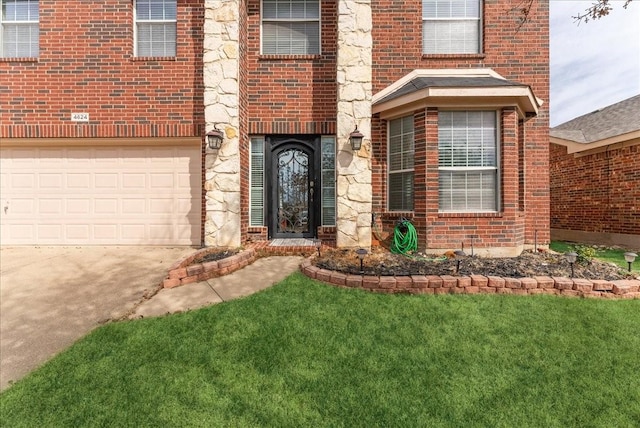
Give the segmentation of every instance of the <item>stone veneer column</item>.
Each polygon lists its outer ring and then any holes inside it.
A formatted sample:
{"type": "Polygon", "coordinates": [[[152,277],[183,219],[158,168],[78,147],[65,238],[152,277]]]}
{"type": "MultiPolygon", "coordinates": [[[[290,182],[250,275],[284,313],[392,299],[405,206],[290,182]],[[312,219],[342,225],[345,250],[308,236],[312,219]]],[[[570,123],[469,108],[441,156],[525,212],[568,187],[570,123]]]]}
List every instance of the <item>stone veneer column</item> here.
{"type": "Polygon", "coordinates": [[[372,195],[371,146],[372,54],[372,17],[370,0],[339,0],[338,7],[337,102],[337,247],[371,247],[372,195]],[[362,148],[355,153],[350,146],[349,135],[356,126],[365,137],[362,148]]]}
{"type": "Polygon", "coordinates": [[[206,147],[205,164],[205,186],[206,214],[204,232],[204,246],[238,247],[241,243],[240,165],[239,134],[239,0],[205,0],[204,47],[203,57],[204,69],[204,113],[207,132],[215,128],[225,133],[221,150],[214,151],[206,147]]]}

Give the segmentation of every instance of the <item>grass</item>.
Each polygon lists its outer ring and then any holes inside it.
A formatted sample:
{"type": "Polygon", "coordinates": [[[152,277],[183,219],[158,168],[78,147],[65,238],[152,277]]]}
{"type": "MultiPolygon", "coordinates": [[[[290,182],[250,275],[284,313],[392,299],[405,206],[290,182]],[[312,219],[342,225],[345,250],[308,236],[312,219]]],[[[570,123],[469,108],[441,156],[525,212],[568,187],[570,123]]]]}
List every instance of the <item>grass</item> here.
{"type": "MultiPolygon", "coordinates": [[[[595,257],[600,260],[615,264],[627,271],[628,267],[628,264],[625,260],[624,253],[630,250],[611,248],[599,248],[595,250],[595,257]]],[[[575,250],[575,245],[584,245],[588,246],[588,244],[579,244],[562,241],[552,241],[549,248],[557,252],[563,253],[575,250]]],[[[640,257],[638,257],[632,265],[632,272],[636,272],[640,275],[640,257]]]]}
{"type": "Polygon", "coordinates": [[[446,295],[438,296],[381,295],[323,285],[296,273],[267,291],[239,300],[169,317],[114,323],[101,327],[0,395],[0,426],[224,426],[333,427],[426,426],[439,427],[476,426],[507,427],[640,426],[640,300],[616,301],[561,298],[549,296],[446,295]]]}

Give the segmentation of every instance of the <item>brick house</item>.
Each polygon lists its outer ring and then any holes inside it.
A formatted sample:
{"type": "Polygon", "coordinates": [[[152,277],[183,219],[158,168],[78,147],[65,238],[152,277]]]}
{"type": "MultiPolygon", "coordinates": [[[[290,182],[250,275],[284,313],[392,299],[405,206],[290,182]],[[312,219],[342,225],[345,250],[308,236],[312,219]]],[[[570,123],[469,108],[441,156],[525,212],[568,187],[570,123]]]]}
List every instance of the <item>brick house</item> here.
{"type": "Polygon", "coordinates": [[[506,0],[416,0],[399,2],[383,0],[107,0],[92,2],[2,0],[0,72],[3,114],[0,125],[3,177],[2,244],[169,244],[239,246],[249,241],[317,237],[341,247],[369,247],[374,227],[389,231],[399,218],[409,218],[417,228],[420,248],[437,252],[473,242],[478,252],[513,255],[536,242],[543,245],[549,242],[548,145],[548,77],[548,3],[535,2],[528,21],[520,27],[520,13],[506,0]],[[218,149],[202,143],[204,133],[220,132],[223,144],[218,149]],[[363,135],[362,147],[354,149],[350,135],[363,135]]]}
{"type": "Polygon", "coordinates": [[[628,99],[574,119],[550,129],[550,142],[551,235],[555,239],[602,244],[621,245],[640,249],[640,94],[628,99]]]}

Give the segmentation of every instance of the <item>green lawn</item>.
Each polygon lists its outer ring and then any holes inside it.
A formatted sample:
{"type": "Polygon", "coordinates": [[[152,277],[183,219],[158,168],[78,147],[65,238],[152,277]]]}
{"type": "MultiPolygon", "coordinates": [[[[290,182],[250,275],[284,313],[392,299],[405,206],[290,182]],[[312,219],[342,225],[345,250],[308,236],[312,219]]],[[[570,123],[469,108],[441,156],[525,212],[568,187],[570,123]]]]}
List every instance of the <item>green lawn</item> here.
{"type": "MultiPolygon", "coordinates": [[[[607,249],[595,249],[595,257],[600,260],[607,262],[615,263],[626,271],[628,268],[628,264],[625,260],[624,253],[630,250],[606,248],[607,249]]],[[[589,245],[585,244],[577,244],[561,241],[552,241],[549,247],[553,250],[562,253],[574,251],[576,245],[589,245]]],[[[640,251],[631,251],[639,254],[639,256],[632,265],[632,272],[636,272],[640,275],[640,251]]]]}
{"type": "Polygon", "coordinates": [[[380,295],[358,290],[347,290],[321,284],[296,273],[276,286],[247,298],[165,318],[114,323],[101,327],[0,396],[0,426],[106,426],[145,426],[402,427],[406,426],[453,427],[640,427],[640,300],[616,301],[535,296],[440,295],[436,296],[380,295]]]}

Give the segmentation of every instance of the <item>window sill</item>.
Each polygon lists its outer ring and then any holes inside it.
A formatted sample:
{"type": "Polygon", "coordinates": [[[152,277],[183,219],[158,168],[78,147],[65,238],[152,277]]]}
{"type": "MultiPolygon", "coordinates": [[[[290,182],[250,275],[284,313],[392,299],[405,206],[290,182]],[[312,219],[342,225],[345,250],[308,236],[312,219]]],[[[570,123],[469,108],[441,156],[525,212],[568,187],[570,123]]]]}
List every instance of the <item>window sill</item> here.
{"type": "Polygon", "coordinates": [[[485,59],[485,54],[458,54],[460,53],[455,54],[422,54],[422,59],[440,59],[444,60],[455,59],[462,59],[460,60],[469,59],[475,59],[480,60],[485,59]]]}
{"type": "Polygon", "coordinates": [[[39,61],[39,57],[0,57],[0,62],[19,62],[36,63],[39,61]]]}
{"type": "Polygon", "coordinates": [[[137,62],[162,61],[175,61],[178,59],[175,57],[134,57],[136,56],[132,57],[132,61],[137,62]]]}
{"type": "Polygon", "coordinates": [[[413,211],[386,211],[382,213],[381,212],[380,217],[383,219],[398,219],[402,218],[411,219],[415,216],[413,211]]]}
{"type": "Polygon", "coordinates": [[[285,55],[270,54],[268,55],[259,55],[258,60],[282,60],[284,61],[289,60],[315,60],[323,58],[320,54],[307,54],[285,55]]]}
{"type": "Polygon", "coordinates": [[[499,218],[503,217],[503,212],[438,212],[438,218],[499,218]]]}

